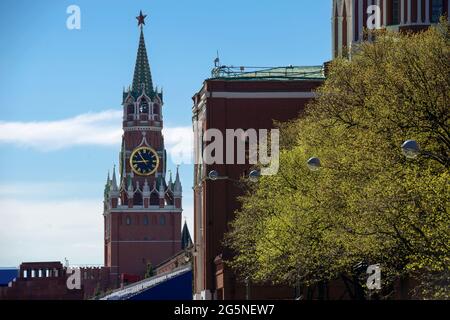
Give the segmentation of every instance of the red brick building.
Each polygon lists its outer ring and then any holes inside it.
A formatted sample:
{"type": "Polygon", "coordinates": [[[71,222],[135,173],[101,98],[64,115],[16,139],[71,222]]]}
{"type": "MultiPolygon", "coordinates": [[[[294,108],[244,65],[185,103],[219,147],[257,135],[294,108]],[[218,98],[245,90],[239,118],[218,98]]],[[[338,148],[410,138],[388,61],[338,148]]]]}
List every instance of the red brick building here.
{"type": "Polygon", "coordinates": [[[132,86],[123,93],[123,127],[122,146],[119,159],[120,167],[120,176],[117,180],[115,169],[110,180],[109,174],[105,187],[104,212],[104,263],[110,270],[113,284],[118,285],[122,274],[130,278],[134,276],[143,277],[149,263],[154,267],[181,250],[181,233],[182,189],[178,169],[174,181],[171,174],[167,178],[166,153],[162,132],[163,126],[163,94],[154,88],[147,55],[143,31],[143,19],[146,17],[141,14],[138,18],[140,29],[140,38],[132,86]]]}
{"type": "Polygon", "coordinates": [[[442,15],[446,15],[449,20],[448,14],[450,6],[450,0],[333,0],[332,11],[332,38],[333,58],[344,55],[356,45],[367,38],[364,34],[364,30],[369,26],[367,25],[368,17],[372,14],[367,13],[369,6],[376,5],[380,8],[380,28],[399,31],[410,30],[414,31],[426,28],[433,24],[437,23],[442,15]]]}
{"type": "Polygon", "coordinates": [[[193,263],[192,262],[193,250],[193,246],[192,239],[190,235],[188,227],[185,221],[183,228],[181,238],[182,243],[181,244],[181,250],[176,254],[170,257],[155,267],[155,273],[160,274],[173,271],[181,266],[193,263]]]}
{"type": "MultiPolygon", "coordinates": [[[[323,67],[289,67],[247,71],[242,68],[236,71],[226,67],[218,67],[214,69],[212,78],[205,80],[199,92],[194,95],[193,120],[199,124],[198,135],[202,137],[204,132],[209,129],[218,129],[225,135],[225,129],[269,129],[274,127],[274,120],[285,121],[297,117],[303,110],[308,101],[315,97],[314,90],[322,84],[325,78],[323,67]]],[[[234,217],[234,212],[240,207],[237,198],[243,193],[233,180],[238,180],[249,172],[250,164],[204,164],[201,159],[196,159],[198,163],[194,168],[194,299],[243,299],[251,292],[251,299],[280,298],[294,298],[294,289],[283,287],[256,287],[237,282],[235,274],[223,264],[223,260],[231,259],[232,253],[222,245],[223,238],[228,229],[228,224],[234,217]],[[207,178],[210,170],[215,170],[221,175],[230,178],[213,181],[207,178]]],[[[201,155],[206,144],[199,143],[197,153],[201,155]]]]}
{"type": "Polygon", "coordinates": [[[79,290],[78,288],[69,289],[67,285],[69,274],[66,268],[59,262],[25,262],[20,265],[18,277],[12,280],[7,287],[0,287],[0,300],[79,300],[91,298],[97,293],[106,291],[110,287],[109,279],[110,281],[109,268],[99,267],[78,267],[80,284],[79,290]]]}

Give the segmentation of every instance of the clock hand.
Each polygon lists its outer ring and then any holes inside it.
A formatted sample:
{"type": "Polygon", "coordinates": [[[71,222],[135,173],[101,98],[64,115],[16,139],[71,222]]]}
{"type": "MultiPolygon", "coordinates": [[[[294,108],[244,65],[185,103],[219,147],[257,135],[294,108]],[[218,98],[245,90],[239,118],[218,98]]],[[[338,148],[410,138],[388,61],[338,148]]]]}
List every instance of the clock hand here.
{"type": "Polygon", "coordinates": [[[149,160],[145,160],[139,151],[138,154],[141,158],[146,165],[148,161],[149,160]]]}

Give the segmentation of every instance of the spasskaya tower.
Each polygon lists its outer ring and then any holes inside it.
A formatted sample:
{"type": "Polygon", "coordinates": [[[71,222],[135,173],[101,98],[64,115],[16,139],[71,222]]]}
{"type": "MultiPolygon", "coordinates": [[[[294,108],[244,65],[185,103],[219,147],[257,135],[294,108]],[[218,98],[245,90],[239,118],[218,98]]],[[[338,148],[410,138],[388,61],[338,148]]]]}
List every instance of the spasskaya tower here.
{"type": "Polygon", "coordinates": [[[113,171],[111,178],[108,174],[104,195],[104,258],[105,266],[109,267],[112,279],[117,285],[122,274],[142,276],[145,274],[148,264],[155,266],[181,250],[182,188],[177,168],[175,179],[172,179],[172,173],[166,180],[166,152],[162,133],[163,123],[163,94],[153,84],[146,49],[143,30],[145,16],[141,12],[137,18],[140,36],[132,86],[123,92],[123,130],[122,143],[119,159],[119,178],[116,177],[116,167],[113,171]]]}

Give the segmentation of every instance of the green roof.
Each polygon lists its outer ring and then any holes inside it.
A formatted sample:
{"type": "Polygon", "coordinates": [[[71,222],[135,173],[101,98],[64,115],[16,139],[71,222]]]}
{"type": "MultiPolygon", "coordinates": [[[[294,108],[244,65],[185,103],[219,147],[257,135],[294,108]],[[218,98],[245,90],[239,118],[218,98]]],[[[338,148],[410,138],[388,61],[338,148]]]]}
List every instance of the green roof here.
{"type": "Polygon", "coordinates": [[[145,88],[146,94],[153,97],[155,93],[154,91],[150,69],[146,50],[144,37],[142,28],[141,28],[139,44],[134,73],[132,88],[133,93],[141,93],[143,88],[145,88]]]}
{"type": "Polygon", "coordinates": [[[153,99],[157,94],[162,101],[163,97],[162,92],[157,92],[153,86],[152,77],[146,49],[144,35],[142,27],[140,33],[139,45],[136,60],[134,72],[133,81],[131,88],[123,93],[123,100],[125,101],[129,94],[136,100],[145,90],[145,94],[153,99]]]}
{"type": "Polygon", "coordinates": [[[244,67],[235,67],[221,66],[219,67],[215,67],[212,71],[212,75],[211,79],[224,80],[276,80],[280,81],[291,80],[325,80],[323,66],[297,66],[275,67],[266,68],[244,67]]]}

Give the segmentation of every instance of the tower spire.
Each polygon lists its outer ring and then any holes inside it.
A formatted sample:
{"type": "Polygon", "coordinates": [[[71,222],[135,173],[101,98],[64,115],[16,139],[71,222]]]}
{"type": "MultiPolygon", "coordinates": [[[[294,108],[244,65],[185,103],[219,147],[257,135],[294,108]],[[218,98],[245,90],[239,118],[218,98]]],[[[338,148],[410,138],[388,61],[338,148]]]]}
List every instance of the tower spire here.
{"type": "Polygon", "coordinates": [[[182,243],[181,245],[183,250],[187,249],[188,248],[193,244],[187,224],[185,219],[182,231],[181,239],[182,243]]]}
{"type": "Polygon", "coordinates": [[[146,16],[140,10],[140,15],[136,18],[138,21],[138,27],[140,27],[140,37],[139,44],[134,72],[133,82],[132,87],[132,92],[136,97],[140,95],[144,92],[152,98],[153,98],[155,94],[153,86],[150,68],[147,55],[144,36],[143,29],[143,25],[146,25],[144,20],[146,16]]]}
{"type": "Polygon", "coordinates": [[[116,177],[116,171],[115,173],[116,169],[114,164],[112,179],[111,184],[112,191],[118,191],[118,187],[116,177]]]}
{"type": "Polygon", "coordinates": [[[107,198],[110,190],[111,185],[110,174],[108,169],[108,171],[107,178],[104,190],[104,197],[107,198]]]}
{"type": "Polygon", "coordinates": [[[177,164],[176,172],[176,176],[174,186],[174,191],[180,193],[182,192],[182,188],[180,179],[179,174],[179,167],[177,164]]]}

